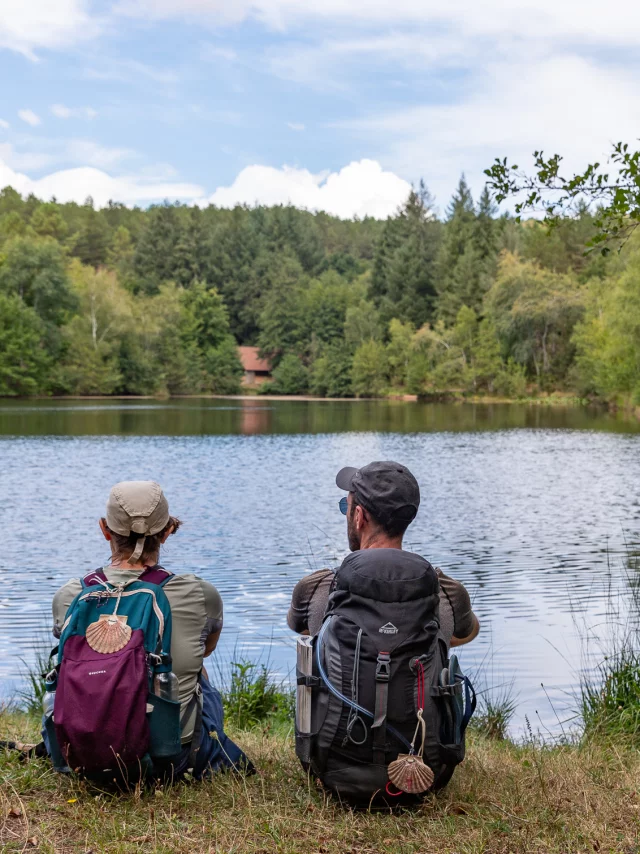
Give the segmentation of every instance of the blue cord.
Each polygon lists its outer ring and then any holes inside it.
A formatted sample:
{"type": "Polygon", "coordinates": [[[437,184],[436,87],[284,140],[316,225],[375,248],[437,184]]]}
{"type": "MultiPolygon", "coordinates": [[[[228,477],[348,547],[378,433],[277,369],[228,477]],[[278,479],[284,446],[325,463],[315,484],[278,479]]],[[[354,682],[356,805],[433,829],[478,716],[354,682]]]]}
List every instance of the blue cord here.
{"type": "MultiPolygon", "coordinates": [[[[320,651],[324,633],[332,617],[329,617],[323,624],[318,636],[316,643],[316,659],[319,673],[322,679],[332,694],[342,701],[345,704],[374,719],[374,714],[360,705],[349,699],[338,691],[330,681],[322,665],[320,651]]],[[[406,740],[402,734],[388,724],[385,724],[387,730],[404,744],[410,750],[412,749],[411,744],[406,740]]]]}

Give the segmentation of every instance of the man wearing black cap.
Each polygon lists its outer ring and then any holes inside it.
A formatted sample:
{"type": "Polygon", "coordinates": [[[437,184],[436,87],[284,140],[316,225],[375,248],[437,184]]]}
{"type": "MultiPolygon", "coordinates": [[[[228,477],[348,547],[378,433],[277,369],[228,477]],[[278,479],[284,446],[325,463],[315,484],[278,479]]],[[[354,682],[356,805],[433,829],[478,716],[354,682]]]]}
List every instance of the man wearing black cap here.
{"type": "MultiPolygon", "coordinates": [[[[370,549],[401,549],[404,533],[417,514],[420,501],[420,490],[416,479],[406,467],[393,461],[371,462],[360,469],[349,467],[342,468],[336,478],[337,487],[349,493],[339,501],[340,510],[347,516],[348,541],[351,551],[370,549]]],[[[291,605],[287,617],[289,627],[297,633],[315,635],[321,627],[334,575],[333,570],[323,569],[306,576],[294,588],[291,605]]],[[[472,610],[469,595],[463,585],[447,576],[437,568],[440,585],[440,617],[441,631],[448,645],[456,646],[468,643],[476,637],[480,628],[478,620],[472,610]]]]}

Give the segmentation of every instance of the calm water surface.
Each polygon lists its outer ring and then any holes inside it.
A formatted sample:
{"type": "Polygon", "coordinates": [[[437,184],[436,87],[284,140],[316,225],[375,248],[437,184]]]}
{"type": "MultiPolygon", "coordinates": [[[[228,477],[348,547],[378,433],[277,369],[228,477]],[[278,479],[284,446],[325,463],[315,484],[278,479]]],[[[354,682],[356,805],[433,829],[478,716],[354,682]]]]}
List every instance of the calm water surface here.
{"type": "Polygon", "coordinates": [[[513,685],[518,701],[517,730],[528,716],[534,728],[553,730],[575,710],[574,683],[581,664],[581,635],[587,629],[602,630],[610,591],[624,603],[635,578],[635,562],[640,543],[640,424],[585,410],[519,406],[430,405],[387,402],[304,402],[189,399],[164,403],[145,401],[0,402],[0,694],[8,695],[20,686],[21,656],[28,660],[49,629],[51,596],[63,582],[105,562],[108,556],[97,526],[111,484],[124,479],[157,479],[164,486],[173,512],[185,521],[184,527],[165,547],[162,563],[175,571],[193,571],[214,582],[225,600],[225,631],[216,656],[221,663],[240,655],[270,657],[271,666],[285,677],[294,666],[294,638],[284,622],[291,590],[300,576],[322,566],[336,567],[346,552],[345,519],[339,512],[334,476],[340,466],[390,458],[408,464],[421,484],[423,500],[418,518],[408,530],[407,545],[467,585],[483,628],[479,639],[462,651],[463,666],[483,685],[513,685]]]}

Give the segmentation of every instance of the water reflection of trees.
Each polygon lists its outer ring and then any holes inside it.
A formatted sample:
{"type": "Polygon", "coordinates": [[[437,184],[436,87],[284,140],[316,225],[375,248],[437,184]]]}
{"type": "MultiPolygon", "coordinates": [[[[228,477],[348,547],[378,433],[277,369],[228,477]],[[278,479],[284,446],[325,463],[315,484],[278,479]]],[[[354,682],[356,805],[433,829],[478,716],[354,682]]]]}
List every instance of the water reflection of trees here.
{"type": "Polygon", "coordinates": [[[201,398],[195,397],[157,401],[149,399],[71,400],[30,402],[4,401],[0,407],[0,435],[195,435],[369,432],[415,433],[491,431],[509,429],[583,429],[617,432],[639,432],[640,423],[587,408],[491,403],[473,404],[408,402],[399,400],[365,400],[303,401],[229,398],[201,398]]]}

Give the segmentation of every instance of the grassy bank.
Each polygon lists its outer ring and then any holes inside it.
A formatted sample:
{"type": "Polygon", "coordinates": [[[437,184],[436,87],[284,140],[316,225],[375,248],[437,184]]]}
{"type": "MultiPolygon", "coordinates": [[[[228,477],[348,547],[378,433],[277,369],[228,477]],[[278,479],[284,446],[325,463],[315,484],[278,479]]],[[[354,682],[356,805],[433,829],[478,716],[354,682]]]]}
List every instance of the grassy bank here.
{"type": "MultiPolygon", "coordinates": [[[[581,746],[516,745],[470,733],[467,758],[444,793],[432,797],[418,810],[399,815],[354,813],[329,800],[302,771],[295,757],[290,728],[266,726],[232,733],[257,763],[259,774],[246,780],[224,776],[204,783],[134,791],[122,797],[95,793],[80,782],[58,777],[42,759],[20,762],[16,754],[0,756],[0,844],[5,852],[36,850],[58,854],[69,852],[224,852],[240,854],[278,852],[313,854],[395,852],[399,854],[438,852],[640,852],[640,753],[627,742],[589,741],[581,746]]],[[[20,735],[25,741],[37,739],[38,719],[25,713],[6,712],[0,716],[1,737],[20,735]]]]}
{"type": "MultiPolygon", "coordinates": [[[[213,675],[223,692],[227,729],[257,765],[258,773],[248,779],[225,775],[206,782],[138,787],[121,796],[94,790],[82,781],[57,775],[46,760],[22,760],[15,751],[0,752],[0,851],[7,852],[39,851],[54,854],[159,852],[241,854],[432,854],[472,854],[612,852],[640,854],[640,660],[636,654],[638,631],[630,629],[620,633],[596,668],[583,678],[578,697],[585,730],[563,743],[543,743],[531,737],[518,745],[509,740],[507,728],[515,707],[510,691],[484,690],[467,738],[467,757],[445,791],[429,797],[419,809],[396,814],[353,812],[327,796],[301,768],[294,754],[292,690],[284,683],[273,682],[266,665],[235,661],[213,675]]],[[[40,683],[34,676],[21,697],[22,709],[0,709],[0,740],[39,741],[40,683]]]]}

